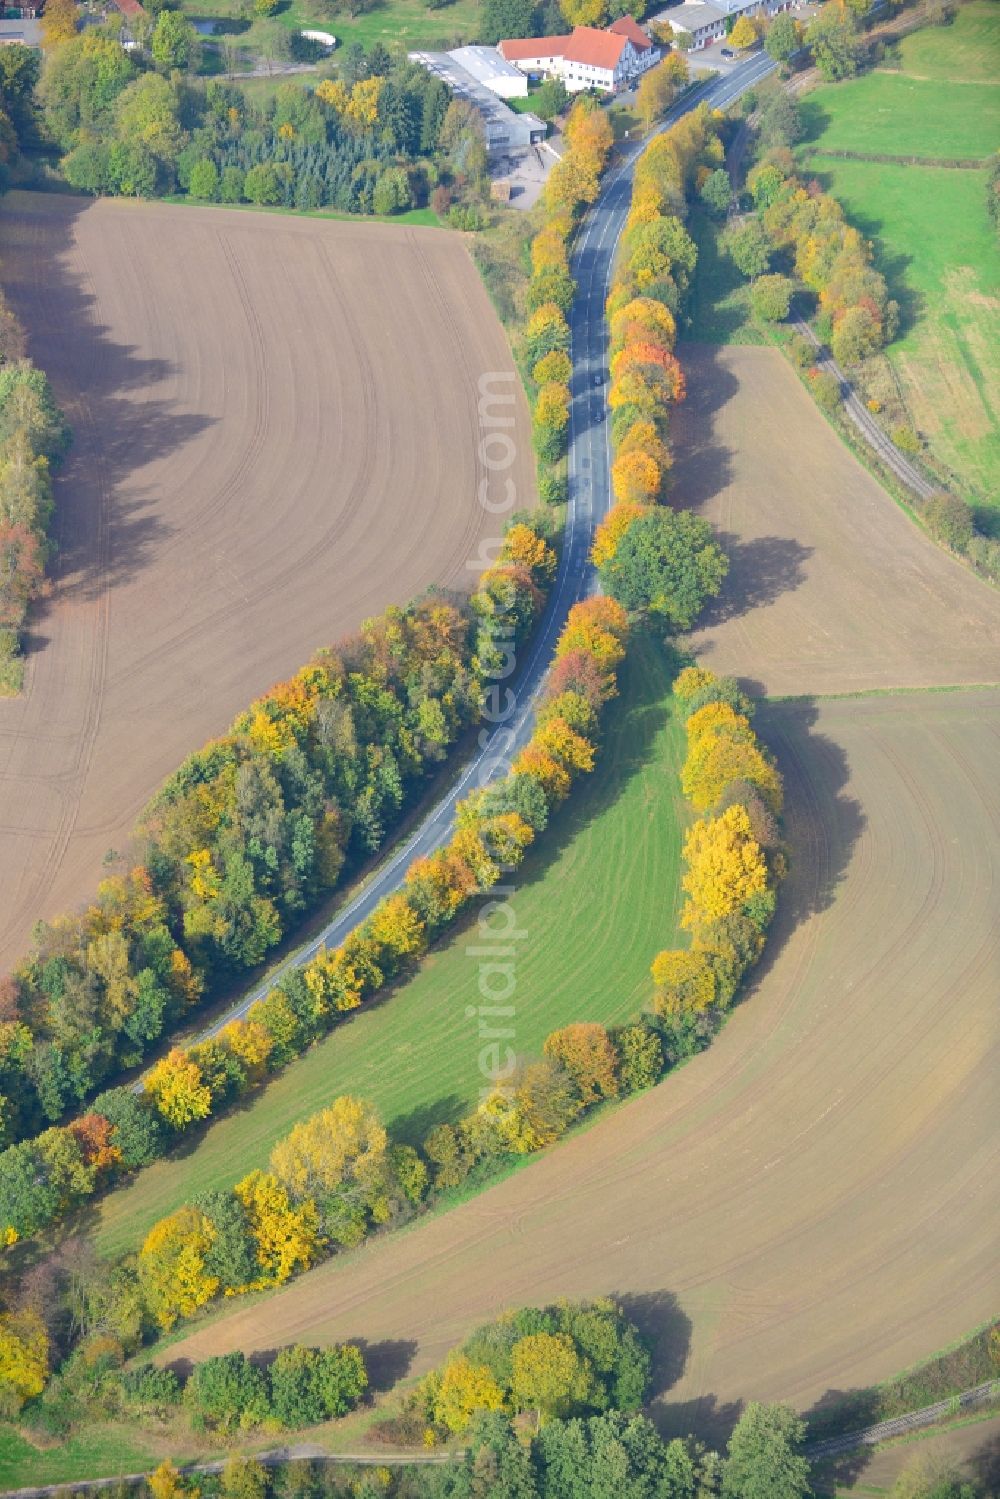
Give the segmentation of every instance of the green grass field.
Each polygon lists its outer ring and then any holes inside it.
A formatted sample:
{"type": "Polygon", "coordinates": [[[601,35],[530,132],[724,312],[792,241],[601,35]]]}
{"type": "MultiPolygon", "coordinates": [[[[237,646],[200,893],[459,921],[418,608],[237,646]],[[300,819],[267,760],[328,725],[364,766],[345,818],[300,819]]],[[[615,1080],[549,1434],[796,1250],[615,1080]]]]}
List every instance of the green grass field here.
{"type": "Polygon", "coordinates": [[[843,205],[850,220],[876,241],[876,258],[903,310],[903,335],[885,351],[901,383],[914,424],[936,456],[966,485],[970,499],[1000,500],[1000,256],[985,212],[986,172],[887,166],[814,157],[810,165],[843,205]]]}
{"type": "Polygon", "coordinates": [[[803,166],[841,201],[849,219],[874,241],[876,260],[903,312],[901,335],[886,351],[911,419],[934,457],[972,503],[997,505],[1000,494],[1000,254],[986,211],[986,170],[894,165],[834,158],[826,151],[849,150],[935,157],[984,157],[1000,141],[1000,83],[970,81],[998,75],[994,61],[1000,50],[1000,8],[987,0],[976,0],[960,8],[951,26],[926,28],[900,40],[891,62],[897,73],[880,70],[848,83],[818,88],[801,102],[809,136],[803,149],[803,166]]]}
{"type": "Polygon", "coordinates": [[[105,1424],[93,1433],[82,1433],[65,1440],[55,1447],[40,1451],[12,1427],[0,1424],[0,1493],[22,1487],[32,1487],[73,1481],[95,1476],[110,1476],[146,1470],[161,1460],[134,1441],[131,1436],[105,1424]]]}
{"type": "MultiPolygon", "coordinates": [[[[538,1054],[547,1033],[573,1020],[623,1021],[640,1009],[650,993],[649,965],[657,950],[673,943],[679,902],[679,851],[685,811],[678,787],[683,731],[671,716],[671,656],[651,639],[635,640],[617,698],[608,711],[608,727],[598,767],[557,818],[519,872],[512,900],[518,924],[514,1035],[510,1043],[519,1053],[538,1054]]],[[[372,1008],[358,1012],[240,1109],[215,1123],[185,1155],[155,1165],[102,1203],[95,1231],[98,1248],[106,1254],[135,1246],[154,1221],[204,1189],[228,1185],[265,1162],[273,1145],[293,1124],[344,1092],[356,1092],[373,1101],[395,1137],[418,1142],[437,1121],[457,1118],[474,1104],[483,1083],[478,1064],[479,959],[473,951],[481,941],[475,922],[432,953],[416,976],[372,1008]]]]}
{"type": "Polygon", "coordinates": [[[687,224],[698,250],[698,260],[686,307],[689,323],[683,330],[683,337],[693,342],[713,344],[761,344],[766,341],[750,316],[749,284],[730,259],[721,250],[721,236],[726,222],[715,219],[699,204],[692,208],[687,224]]]}
{"type": "MultiPolygon", "coordinates": [[[[478,0],[456,0],[435,10],[429,8],[425,0],[379,0],[370,11],[352,18],[343,12],[334,12],[320,0],[292,0],[279,8],[275,17],[292,31],[312,27],[331,32],[336,37],[338,50],[355,40],[368,49],[378,41],[395,51],[451,47],[474,38],[478,28],[480,12],[478,0]]],[[[227,20],[241,15],[241,0],[182,0],[182,9],[193,20],[227,20]]]]}
{"type": "MultiPolygon", "coordinates": [[[[959,89],[949,80],[917,79],[907,74],[876,71],[849,82],[817,88],[802,99],[801,108],[807,142],[823,149],[920,156],[929,158],[982,159],[995,149],[1000,133],[1000,86],[970,82],[959,89]]],[[[948,29],[939,31],[942,49],[947,49],[948,29]]]]}
{"type": "Polygon", "coordinates": [[[918,78],[942,79],[960,82],[998,82],[997,51],[1000,22],[995,4],[990,0],[976,0],[976,3],[963,4],[950,25],[943,28],[928,26],[903,37],[893,44],[890,53],[881,65],[883,69],[901,71],[918,78]]]}

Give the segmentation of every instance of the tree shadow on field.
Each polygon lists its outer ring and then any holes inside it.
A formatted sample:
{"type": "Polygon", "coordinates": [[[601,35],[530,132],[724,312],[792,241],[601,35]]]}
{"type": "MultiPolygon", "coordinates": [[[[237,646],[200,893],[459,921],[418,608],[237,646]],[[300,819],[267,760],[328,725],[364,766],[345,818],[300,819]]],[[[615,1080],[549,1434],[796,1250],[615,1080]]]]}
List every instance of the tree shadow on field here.
{"type": "Polygon", "coordinates": [[[673,1293],[665,1290],[640,1294],[615,1292],[614,1297],[625,1315],[638,1329],[652,1355],[651,1384],[654,1400],[658,1400],[682,1376],[689,1355],[692,1327],[690,1319],[682,1309],[673,1293]]]}
{"type": "Polygon", "coordinates": [[[406,1112],[394,1116],[387,1121],[387,1129],[393,1142],[417,1147],[422,1145],[430,1131],[442,1123],[454,1123],[468,1111],[468,1101],[455,1094],[446,1094],[406,1112]]]}
{"type": "MultiPolygon", "coordinates": [[[[176,371],[168,359],[140,357],[132,347],[112,340],[86,273],[71,255],[78,220],[97,205],[81,197],[21,191],[8,195],[0,241],[3,247],[5,295],[28,332],[28,354],[48,375],[73,431],[73,444],[57,476],[53,533],[57,554],[50,572],[59,598],[87,601],[139,573],[172,530],[154,510],[160,495],[134,478],[148,464],[170,457],[211,423],[209,417],[175,411],[173,401],[157,398],[157,387],[176,371]]],[[[30,614],[27,649],[38,650],[45,642],[44,618],[51,602],[43,600],[30,614]]],[[[152,301],[157,289],[148,267],[134,267],[152,301]]]]}
{"type": "Polygon", "coordinates": [[[721,1450],[744,1408],[741,1401],[722,1403],[712,1394],[684,1402],[670,1402],[665,1396],[683,1375],[690,1355],[692,1323],[672,1292],[664,1291],[638,1294],[618,1291],[612,1293],[625,1315],[638,1329],[652,1355],[650,1394],[645,1413],[665,1439],[695,1435],[721,1450]]]}
{"type": "Polygon", "coordinates": [[[753,723],[763,743],[774,754],[785,784],[784,837],[790,872],[779,890],[777,910],[762,960],[753,971],[751,991],[764,980],[781,949],[798,926],[831,907],[848,869],[856,845],[868,822],[862,804],[846,790],[850,779],[850,764],[843,746],[820,729],[821,709],[813,698],[761,702],[753,723]]]}
{"type": "Polygon", "coordinates": [[[708,603],[698,620],[698,628],[707,630],[774,602],[781,596],[800,587],[806,579],[804,565],[814,550],[790,537],[769,536],[743,541],[732,533],[717,532],[717,540],[729,559],[729,574],[718,598],[708,603]]]}
{"type": "Polygon", "coordinates": [[[657,1401],[647,1413],[664,1439],[683,1438],[694,1435],[716,1451],[722,1452],[745,1407],[742,1400],[722,1402],[711,1392],[701,1397],[683,1402],[674,1403],[657,1401]]]}
{"type": "MultiPolygon", "coordinates": [[[[830,1388],[803,1414],[807,1427],[807,1447],[850,1433],[862,1430],[880,1421],[879,1395],[877,1389],[860,1387],[848,1390],[830,1388]]],[[[852,1487],[871,1462],[875,1450],[869,1446],[859,1446],[828,1456],[818,1455],[814,1461],[812,1477],[816,1493],[821,1496],[836,1495],[844,1487],[852,1487]]]]}
{"type": "Polygon", "coordinates": [[[968,1468],[980,1485],[984,1494],[1000,1494],[1000,1435],[992,1435],[968,1459],[968,1468]]]}
{"type": "Polygon", "coordinates": [[[738,394],[739,380],[722,362],[722,348],[715,345],[687,343],[679,347],[678,352],[688,380],[688,396],[671,412],[671,442],[675,456],[669,502],[677,508],[699,509],[729,484],[732,476],[732,450],[720,442],[715,435],[713,417],[738,394]]]}

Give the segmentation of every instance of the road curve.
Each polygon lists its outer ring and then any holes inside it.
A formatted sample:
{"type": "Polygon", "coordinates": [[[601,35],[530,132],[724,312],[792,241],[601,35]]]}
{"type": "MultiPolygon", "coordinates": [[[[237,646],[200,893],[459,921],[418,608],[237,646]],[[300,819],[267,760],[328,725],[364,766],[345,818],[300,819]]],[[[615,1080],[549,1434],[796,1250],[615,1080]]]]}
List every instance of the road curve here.
{"type": "MultiPolygon", "coordinates": [[[[535,705],[560,631],[571,606],[595,586],[588,556],[594,527],[610,506],[610,438],[606,400],[607,334],[604,312],[616,250],[629,209],[634,166],[645,142],[637,142],[621,155],[606,178],[600,196],[581,226],[571,266],[579,288],[570,314],[573,366],[569,445],[569,498],[565,533],[556,580],[541,624],[526,648],[528,653],[515,678],[514,706],[492,730],[480,732],[478,748],[447,793],[433,807],[410,836],[379,866],[358,894],[338,910],[320,932],[288,956],[199,1035],[197,1042],[215,1035],[226,1025],[242,1016],[288,972],[309,962],[321,948],[338,946],[381,900],[399,888],[413,859],[431,854],[451,837],[458,802],[505,767],[530,736],[535,705]]],[[[777,66],[762,53],[727,74],[695,88],[668,113],[658,128],[664,130],[702,102],[723,109],[777,66]]]]}

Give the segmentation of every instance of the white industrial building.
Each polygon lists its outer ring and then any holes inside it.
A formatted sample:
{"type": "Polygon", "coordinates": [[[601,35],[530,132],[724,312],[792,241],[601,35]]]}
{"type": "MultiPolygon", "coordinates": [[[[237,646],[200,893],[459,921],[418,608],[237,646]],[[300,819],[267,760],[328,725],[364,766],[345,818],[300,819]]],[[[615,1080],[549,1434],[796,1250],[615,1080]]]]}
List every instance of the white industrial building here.
{"type": "MultiPolygon", "coordinates": [[[[489,48],[456,48],[454,52],[411,52],[408,56],[444,81],[454,95],[472,104],[482,119],[487,149],[491,155],[508,155],[543,141],[547,133],[547,124],[534,114],[512,110],[491,87],[472,71],[462,59],[462,54],[491,52],[489,48]]],[[[489,71],[488,59],[472,59],[481,75],[489,71]]],[[[494,80],[499,79],[499,73],[492,73],[494,80]]]]}
{"type": "Polygon", "coordinates": [[[496,48],[482,45],[468,45],[451,50],[448,55],[475,79],[497,96],[504,99],[528,96],[528,77],[516,67],[504,59],[496,48]]]}

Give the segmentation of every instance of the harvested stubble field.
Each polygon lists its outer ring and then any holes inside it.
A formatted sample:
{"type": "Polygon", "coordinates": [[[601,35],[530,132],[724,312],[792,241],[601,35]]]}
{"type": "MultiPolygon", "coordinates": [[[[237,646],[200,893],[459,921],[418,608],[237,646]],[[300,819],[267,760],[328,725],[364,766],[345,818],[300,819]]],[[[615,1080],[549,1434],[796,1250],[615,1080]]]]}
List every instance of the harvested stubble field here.
{"type": "Polygon", "coordinates": [[[1000,601],[917,532],[832,433],[786,364],[770,349],[683,354],[692,389],[679,441],[677,496],[699,501],[728,531],[746,601],[735,592],[702,643],[708,661],[798,697],[763,705],[757,722],[786,774],[791,868],[762,971],[714,1046],[666,1082],[463,1207],[327,1264],[269,1299],[220,1314],[161,1355],[168,1360],[347,1336],[413,1344],[412,1372],[426,1369],[475,1322],[505,1306],[617,1291],[658,1341],[660,1414],[667,1429],[718,1431],[740,1399],[785,1398],[805,1408],[831,1391],[865,1385],[912,1364],[991,1315],[995,1307],[996,992],[1000,963],[1000,897],[994,873],[1000,822],[1000,689],[863,693],[863,689],[968,683],[996,675],[1000,601]],[[857,696],[810,698],[810,689],[857,696]]]}
{"type": "Polygon", "coordinates": [[[675,473],[677,502],[698,508],[719,529],[732,566],[723,595],[693,637],[694,650],[707,667],[755,680],[769,696],[990,683],[1000,680],[1000,594],[933,545],[858,462],[819,413],[789,364],[774,349],[685,345],[682,356],[690,394],[674,420],[679,452],[675,473]]]}
{"type": "Polygon", "coordinates": [[[17,192],[6,197],[0,217],[0,262],[9,299],[29,330],[31,355],[49,374],[76,434],[71,458],[57,488],[56,540],[59,548],[51,599],[33,616],[25,694],[0,705],[0,972],[25,949],[33,921],[75,906],[95,888],[105,850],[122,848],[136,813],[164,776],[260,692],[370,615],[435,583],[466,590],[475,573],[466,565],[499,524],[479,503],[478,380],[483,373],[505,373],[516,396],[517,463],[509,472],[525,505],[535,495],[529,419],[503,332],[460,240],[434,231],[135,202],[86,200],[17,192]]]}

